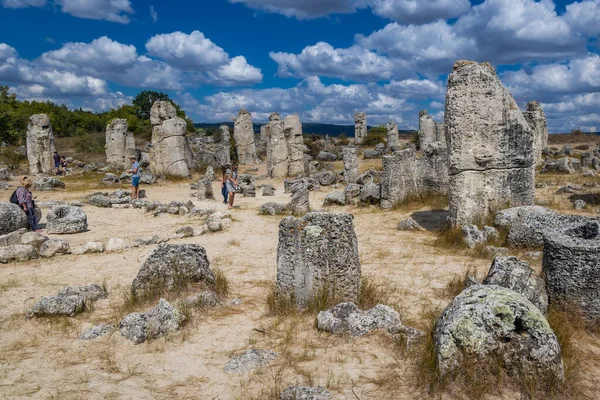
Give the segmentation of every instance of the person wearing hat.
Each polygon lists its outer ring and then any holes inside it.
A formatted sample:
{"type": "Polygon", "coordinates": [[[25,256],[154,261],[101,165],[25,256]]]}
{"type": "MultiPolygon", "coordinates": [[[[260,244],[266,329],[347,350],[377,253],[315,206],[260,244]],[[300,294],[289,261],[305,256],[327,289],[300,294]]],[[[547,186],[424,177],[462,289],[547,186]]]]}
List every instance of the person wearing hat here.
{"type": "Polygon", "coordinates": [[[26,214],[29,226],[30,229],[37,232],[41,232],[40,228],[38,227],[34,210],[35,205],[34,204],[33,196],[30,190],[32,182],[26,175],[20,180],[21,186],[16,189],[16,194],[18,201],[19,205],[26,214]]]}
{"type": "Polygon", "coordinates": [[[135,156],[129,156],[132,163],[132,167],[125,172],[132,173],[131,182],[131,191],[132,189],[131,196],[132,200],[139,198],[139,194],[140,172],[140,165],[135,156]]]}

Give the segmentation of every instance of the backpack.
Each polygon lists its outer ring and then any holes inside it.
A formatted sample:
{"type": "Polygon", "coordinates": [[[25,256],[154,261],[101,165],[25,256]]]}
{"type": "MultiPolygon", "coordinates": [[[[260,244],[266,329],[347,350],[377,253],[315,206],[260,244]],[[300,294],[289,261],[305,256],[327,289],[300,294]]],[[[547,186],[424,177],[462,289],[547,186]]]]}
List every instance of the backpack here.
{"type": "Polygon", "coordinates": [[[17,188],[12,194],[10,198],[10,203],[12,203],[20,206],[17,195],[17,188]]]}

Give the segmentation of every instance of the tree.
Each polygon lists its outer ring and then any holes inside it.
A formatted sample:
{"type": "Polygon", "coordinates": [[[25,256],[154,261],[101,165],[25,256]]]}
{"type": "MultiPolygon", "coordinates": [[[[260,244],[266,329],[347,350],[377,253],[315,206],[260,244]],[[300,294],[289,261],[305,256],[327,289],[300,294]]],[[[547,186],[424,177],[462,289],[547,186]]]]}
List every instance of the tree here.
{"type": "Polygon", "coordinates": [[[17,107],[18,107],[18,102],[15,94],[9,94],[9,86],[0,85],[0,142],[4,141],[11,144],[17,141],[19,137],[19,133],[15,123],[17,107]]]}
{"type": "Polygon", "coordinates": [[[139,93],[134,99],[132,103],[137,108],[137,112],[140,119],[150,119],[150,112],[153,105],[155,101],[171,101],[170,97],[167,94],[160,92],[148,90],[144,90],[139,93]]]}

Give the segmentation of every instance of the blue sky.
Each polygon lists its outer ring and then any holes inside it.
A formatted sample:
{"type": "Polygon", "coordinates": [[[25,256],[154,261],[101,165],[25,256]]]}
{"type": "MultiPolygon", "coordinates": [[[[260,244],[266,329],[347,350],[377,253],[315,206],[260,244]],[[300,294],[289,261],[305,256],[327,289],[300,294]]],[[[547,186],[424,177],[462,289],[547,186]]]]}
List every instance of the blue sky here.
{"type": "Polygon", "coordinates": [[[266,121],[270,112],[298,113],[303,122],[352,124],[354,111],[367,111],[369,125],[395,120],[401,128],[416,128],[419,110],[425,109],[442,121],[446,79],[455,60],[462,59],[491,62],[521,107],[532,99],[543,103],[551,133],[575,129],[600,130],[600,59],[597,39],[600,32],[600,0],[567,1],[533,0],[243,0],[166,1],[110,0],[0,0],[0,83],[9,85],[20,99],[52,100],[72,106],[101,111],[127,103],[142,89],[167,91],[196,122],[232,120],[241,106],[247,108],[258,122],[266,121]]]}

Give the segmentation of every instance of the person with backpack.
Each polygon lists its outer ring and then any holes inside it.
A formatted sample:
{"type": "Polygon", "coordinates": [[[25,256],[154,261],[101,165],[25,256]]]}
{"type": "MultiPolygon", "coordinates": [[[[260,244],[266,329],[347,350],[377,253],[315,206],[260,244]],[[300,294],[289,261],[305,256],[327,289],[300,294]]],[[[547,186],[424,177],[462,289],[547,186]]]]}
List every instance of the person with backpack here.
{"type": "Polygon", "coordinates": [[[131,181],[131,186],[132,192],[131,196],[132,200],[139,198],[139,185],[141,177],[140,170],[140,165],[138,161],[136,156],[131,156],[130,159],[132,163],[132,168],[125,172],[132,174],[131,181]]]}
{"type": "Polygon", "coordinates": [[[54,153],[53,158],[55,170],[55,175],[59,175],[59,171],[61,162],[61,157],[56,150],[54,153]]]}
{"type": "Polygon", "coordinates": [[[35,211],[34,213],[35,204],[32,193],[31,193],[30,189],[32,185],[32,181],[26,176],[25,176],[20,180],[21,186],[17,188],[11,197],[11,202],[18,204],[21,208],[26,214],[30,230],[37,232],[42,232],[38,225],[38,221],[36,221],[35,211]]]}

